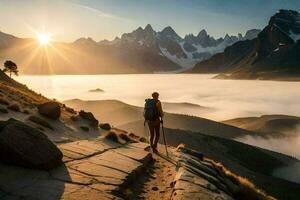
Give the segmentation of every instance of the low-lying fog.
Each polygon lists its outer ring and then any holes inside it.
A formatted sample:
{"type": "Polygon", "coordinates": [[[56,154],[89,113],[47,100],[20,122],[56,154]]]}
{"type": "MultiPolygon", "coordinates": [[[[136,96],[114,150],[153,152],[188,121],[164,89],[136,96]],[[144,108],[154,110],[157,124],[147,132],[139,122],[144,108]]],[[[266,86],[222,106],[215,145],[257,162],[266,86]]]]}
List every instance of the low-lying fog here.
{"type": "MultiPolygon", "coordinates": [[[[236,138],[236,140],[245,143],[267,149],[271,150],[292,156],[298,159],[300,159],[300,127],[298,127],[298,133],[296,137],[273,138],[265,138],[248,136],[241,138],[236,138]]],[[[300,176],[299,179],[300,181],[300,176]]]]}
{"type": "Polygon", "coordinates": [[[143,106],[145,98],[148,98],[153,91],[158,91],[161,95],[161,100],[167,102],[185,102],[199,104],[210,109],[181,106],[177,108],[172,107],[167,111],[172,112],[194,115],[209,118],[215,120],[223,120],[240,117],[251,116],[256,116],[264,114],[283,114],[300,116],[300,82],[259,81],[247,80],[226,80],[210,79],[213,75],[170,74],[147,74],[145,75],[79,75],[73,76],[69,75],[53,76],[20,76],[15,78],[25,84],[30,88],[46,96],[60,100],[64,100],[77,98],[85,100],[110,99],[117,99],[133,105],[143,106]],[[104,92],[88,92],[98,88],[104,90],[104,92]]]}

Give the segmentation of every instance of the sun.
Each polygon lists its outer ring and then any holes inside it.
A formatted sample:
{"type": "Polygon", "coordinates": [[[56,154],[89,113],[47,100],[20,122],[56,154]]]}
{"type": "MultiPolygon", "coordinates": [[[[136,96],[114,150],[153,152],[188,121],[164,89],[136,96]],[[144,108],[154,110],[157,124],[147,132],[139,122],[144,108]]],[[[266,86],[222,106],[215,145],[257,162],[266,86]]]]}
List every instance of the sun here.
{"type": "Polygon", "coordinates": [[[37,38],[40,44],[44,46],[50,44],[51,40],[51,35],[47,33],[38,33],[37,36],[37,38]]]}

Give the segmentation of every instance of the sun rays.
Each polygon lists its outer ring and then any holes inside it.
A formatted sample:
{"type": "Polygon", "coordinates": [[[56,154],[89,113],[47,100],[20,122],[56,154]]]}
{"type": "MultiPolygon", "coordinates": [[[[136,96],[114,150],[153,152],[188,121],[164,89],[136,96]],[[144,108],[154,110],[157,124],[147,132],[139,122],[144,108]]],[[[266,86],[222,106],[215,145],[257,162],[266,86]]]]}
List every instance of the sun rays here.
{"type": "Polygon", "coordinates": [[[45,45],[49,45],[51,41],[51,35],[48,33],[37,33],[37,38],[40,44],[40,45],[44,45],[45,47],[45,45]]]}

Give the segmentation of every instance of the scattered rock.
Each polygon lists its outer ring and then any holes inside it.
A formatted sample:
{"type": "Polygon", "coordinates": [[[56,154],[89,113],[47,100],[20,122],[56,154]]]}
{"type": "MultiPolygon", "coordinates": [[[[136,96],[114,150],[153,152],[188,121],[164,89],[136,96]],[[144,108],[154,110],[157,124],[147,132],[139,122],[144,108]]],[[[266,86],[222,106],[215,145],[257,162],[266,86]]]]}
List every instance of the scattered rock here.
{"type": "Polygon", "coordinates": [[[89,90],[89,92],[103,92],[105,91],[99,88],[97,88],[95,89],[89,90]]]}
{"type": "Polygon", "coordinates": [[[40,104],[38,107],[38,112],[42,115],[55,120],[59,118],[61,114],[61,110],[60,105],[56,102],[45,102],[47,103],[40,104]]]}
{"type": "Polygon", "coordinates": [[[45,120],[37,116],[33,115],[31,116],[29,116],[28,120],[29,120],[44,127],[48,128],[52,130],[54,130],[53,126],[48,122],[45,120]]]}
{"type": "Polygon", "coordinates": [[[88,132],[89,131],[89,127],[83,126],[79,127],[84,131],[88,132]]]}
{"type": "Polygon", "coordinates": [[[84,119],[85,119],[89,121],[91,126],[93,126],[97,127],[99,122],[98,121],[91,112],[86,112],[82,110],[79,112],[79,116],[80,116],[84,119]]]}
{"type": "Polygon", "coordinates": [[[10,119],[6,121],[0,121],[0,161],[4,163],[17,165],[30,168],[43,169],[49,170],[57,166],[62,163],[62,158],[63,156],[60,150],[41,132],[37,129],[31,127],[22,122],[18,121],[14,119],[10,119]]]}
{"type": "Polygon", "coordinates": [[[111,128],[110,124],[108,123],[100,123],[99,127],[102,129],[106,130],[110,130],[111,128]]]}

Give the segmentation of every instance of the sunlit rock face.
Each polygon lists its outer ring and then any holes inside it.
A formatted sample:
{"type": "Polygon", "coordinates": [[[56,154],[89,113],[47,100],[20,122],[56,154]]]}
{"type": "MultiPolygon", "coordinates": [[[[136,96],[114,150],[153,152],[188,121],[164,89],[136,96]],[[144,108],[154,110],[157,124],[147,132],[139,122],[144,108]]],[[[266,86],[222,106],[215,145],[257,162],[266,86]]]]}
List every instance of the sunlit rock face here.
{"type": "MultiPolygon", "coordinates": [[[[298,11],[288,10],[280,10],[271,17],[268,24],[258,35],[256,39],[250,41],[248,40],[238,42],[226,48],[223,53],[215,55],[210,59],[199,63],[189,72],[196,73],[209,73],[213,72],[224,73],[218,76],[218,78],[256,79],[269,79],[292,80],[299,80],[300,74],[300,41],[300,17],[298,11]]],[[[251,35],[250,31],[247,35],[251,35]]]]}

